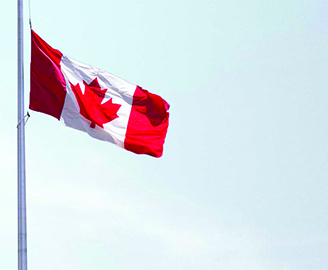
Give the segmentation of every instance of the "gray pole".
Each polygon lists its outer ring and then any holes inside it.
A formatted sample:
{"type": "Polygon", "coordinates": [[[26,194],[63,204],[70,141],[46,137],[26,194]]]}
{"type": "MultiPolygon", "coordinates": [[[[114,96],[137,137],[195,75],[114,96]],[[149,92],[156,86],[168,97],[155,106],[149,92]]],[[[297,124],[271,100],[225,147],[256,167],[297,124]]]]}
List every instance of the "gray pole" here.
{"type": "Polygon", "coordinates": [[[18,28],[17,34],[18,56],[18,123],[20,122],[17,128],[17,138],[18,178],[18,238],[18,270],[27,270],[27,244],[26,221],[26,188],[25,181],[26,183],[25,166],[25,125],[24,120],[20,121],[24,118],[24,72],[23,49],[23,0],[17,0],[17,24],[18,28]]]}

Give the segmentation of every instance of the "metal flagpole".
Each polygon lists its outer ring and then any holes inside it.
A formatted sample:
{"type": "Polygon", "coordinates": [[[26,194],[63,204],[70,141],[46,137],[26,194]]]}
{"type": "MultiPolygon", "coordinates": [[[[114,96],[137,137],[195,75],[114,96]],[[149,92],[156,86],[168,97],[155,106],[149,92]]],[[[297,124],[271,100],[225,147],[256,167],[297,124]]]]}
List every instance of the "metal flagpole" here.
{"type": "Polygon", "coordinates": [[[27,244],[26,221],[26,187],[25,158],[25,126],[24,115],[24,72],[23,49],[23,0],[17,0],[17,24],[18,28],[17,35],[18,57],[18,114],[17,137],[17,155],[18,169],[17,173],[18,186],[17,185],[18,191],[18,270],[27,270],[27,244]]]}

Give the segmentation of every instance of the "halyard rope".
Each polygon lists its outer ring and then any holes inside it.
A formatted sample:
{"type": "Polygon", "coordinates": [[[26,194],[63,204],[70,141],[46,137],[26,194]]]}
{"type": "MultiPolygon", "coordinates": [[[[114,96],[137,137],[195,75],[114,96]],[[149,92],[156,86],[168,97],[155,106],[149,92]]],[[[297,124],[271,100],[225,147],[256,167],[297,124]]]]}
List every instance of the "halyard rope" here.
{"type": "Polygon", "coordinates": [[[29,21],[30,29],[32,29],[31,13],[31,7],[30,0],[28,0],[29,14],[29,21]]]}

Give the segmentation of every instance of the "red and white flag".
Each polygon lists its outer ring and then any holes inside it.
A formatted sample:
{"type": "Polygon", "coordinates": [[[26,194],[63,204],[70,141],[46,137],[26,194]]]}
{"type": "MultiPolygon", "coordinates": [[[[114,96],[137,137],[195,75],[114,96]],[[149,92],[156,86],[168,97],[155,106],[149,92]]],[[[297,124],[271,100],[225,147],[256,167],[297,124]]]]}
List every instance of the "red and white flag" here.
{"type": "Polygon", "coordinates": [[[32,42],[31,51],[31,75],[30,98],[30,109],[50,115],[60,120],[67,126],[86,132],[92,137],[113,143],[121,147],[138,154],[146,154],[156,157],[162,156],[164,142],[169,122],[169,104],[159,96],[148,92],[140,87],[127,82],[109,73],[76,61],[64,55],[59,51],[51,47],[31,29],[32,42]]]}

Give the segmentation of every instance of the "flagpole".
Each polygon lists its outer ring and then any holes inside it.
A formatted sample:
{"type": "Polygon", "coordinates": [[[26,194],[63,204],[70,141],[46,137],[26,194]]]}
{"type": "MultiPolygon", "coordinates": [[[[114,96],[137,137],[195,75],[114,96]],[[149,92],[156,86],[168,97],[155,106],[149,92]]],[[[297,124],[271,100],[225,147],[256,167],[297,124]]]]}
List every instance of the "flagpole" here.
{"type": "Polygon", "coordinates": [[[24,115],[24,72],[23,49],[23,0],[17,0],[17,36],[18,58],[18,82],[18,115],[17,138],[17,160],[18,164],[17,179],[18,183],[17,187],[18,201],[18,270],[27,270],[27,244],[26,221],[26,183],[25,160],[25,126],[24,115]]]}

